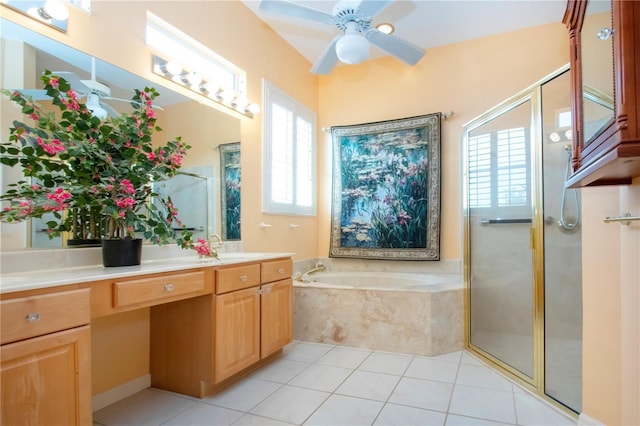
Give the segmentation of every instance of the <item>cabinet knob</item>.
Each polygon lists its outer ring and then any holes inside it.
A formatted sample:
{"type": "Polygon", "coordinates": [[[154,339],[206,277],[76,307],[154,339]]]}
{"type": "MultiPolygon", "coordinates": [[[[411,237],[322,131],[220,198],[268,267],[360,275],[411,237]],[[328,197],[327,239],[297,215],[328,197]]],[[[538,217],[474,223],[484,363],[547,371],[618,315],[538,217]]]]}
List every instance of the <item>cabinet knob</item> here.
{"type": "Polygon", "coordinates": [[[166,291],[170,292],[175,290],[175,286],[171,283],[169,283],[165,285],[164,288],[166,291]]]}
{"type": "Polygon", "coordinates": [[[26,317],[27,321],[34,323],[39,321],[40,319],[40,315],[37,313],[28,313],[26,317]]]}
{"type": "Polygon", "coordinates": [[[283,274],[284,274],[285,271],[284,268],[279,268],[278,271],[278,273],[283,274]]]}
{"type": "Polygon", "coordinates": [[[245,281],[247,281],[248,277],[247,275],[243,275],[239,276],[239,279],[244,282],[245,281]]]}

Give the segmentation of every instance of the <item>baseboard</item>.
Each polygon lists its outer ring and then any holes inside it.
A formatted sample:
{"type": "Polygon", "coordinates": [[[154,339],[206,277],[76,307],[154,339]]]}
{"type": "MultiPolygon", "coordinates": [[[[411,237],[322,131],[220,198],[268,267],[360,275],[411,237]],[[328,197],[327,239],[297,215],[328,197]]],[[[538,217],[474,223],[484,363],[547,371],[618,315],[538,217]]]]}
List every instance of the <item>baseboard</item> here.
{"type": "Polygon", "coordinates": [[[97,411],[118,401],[150,387],[151,385],[151,378],[150,374],[147,374],[102,393],[93,396],[92,403],[93,412],[97,411]]]}
{"type": "Polygon", "coordinates": [[[582,412],[579,416],[578,421],[578,426],[605,426],[604,424],[597,420],[588,416],[582,412]]]}

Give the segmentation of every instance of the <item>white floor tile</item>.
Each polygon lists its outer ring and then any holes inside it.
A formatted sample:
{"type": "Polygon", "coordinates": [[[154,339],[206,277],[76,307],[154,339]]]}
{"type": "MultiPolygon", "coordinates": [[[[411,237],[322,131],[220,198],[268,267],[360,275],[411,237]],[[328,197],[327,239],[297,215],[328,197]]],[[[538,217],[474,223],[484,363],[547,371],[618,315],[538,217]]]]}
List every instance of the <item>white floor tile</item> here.
{"type": "Polygon", "coordinates": [[[272,394],[266,399],[251,410],[249,411],[254,414],[296,424],[300,424],[316,410],[326,399],[331,394],[324,392],[285,385],[272,394]]]}
{"type": "Polygon", "coordinates": [[[332,345],[319,344],[300,342],[298,344],[288,349],[283,357],[289,360],[311,363],[315,362],[335,347],[332,345]]]}
{"type": "Polygon", "coordinates": [[[514,395],[515,401],[516,412],[518,424],[523,425],[552,425],[556,426],[565,425],[576,425],[577,421],[570,418],[561,413],[557,410],[535,397],[528,394],[522,394],[518,393],[514,395]]]}
{"type": "Polygon", "coordinates": [[[291,380],[288,384],[301,387],[328,392],[332,392],[351,374],[353,370],[345,368],[336,367],[325,365],[314,364],[309,367],[291,380]]]}
{"type": "Polygon", "coordinates": [[[371,425],[382,408],[384,404],[379,402],[341,395],[331,395],[315,412],[304,424],[306,425],[331,426],[342,426],[371,425]]]}
{"type": "Polygon", "coordinates": [[[243,412],[228,409],[204,403],[198,403],[174,417],[166,423],[162,423],[163,426],[191,426],[216,425],[225,426],[231,424],[243,416],[243,412]]]}
{"type": "Polygon", "coordinates": [[[338,388],[335,392],[340,394],[369,399],[381,401],[386,401],[401,377],[391,375],[362,371],[354,371],[338,388]]]}
{"type": "Polygon", "coordinates": [[[207,397],[204,402],[228,408],[246,412],[261,402],[283,385],[277,383],[249,378],[246,378],[227,389],[226,389],[214,395],[207,397]]]}
{"type": "Polygon", "coordinates": [[[413,358],[412,356],[391,354],[386,353],[374,352],[358,367],[360,370],[401,376],[406,370],[413,358]]]}
{"type": "Polygon", "coordinates": [[[151,394],[158,391],[151,388],[149,388],[116,402],[93,413],[93,419],[95,422],[99,422],[113,415],[127,407],[133,405],[137,404],[143,399],[147,397],[151,394]]]}
{"type": "Polygon", "coordinates": [[[278,420],[268,418],[251,414],[245,414],[237,421],[232,425],[247,426],[285,426],[292,425],[292,423],[283,422],[278,420]]]}
{"type": "Polygon", "coordinates": [[[494,370],[486,366],[482,365],[461,364],[457,377],[456,384],[487,388],[496,390],[507,391],[513,391],[512,383],[494,370]]]}
{"type": "Polygon", "coordinates": [[[408,377],[452,383],[455,382],[458,368],[458,364],[450,362],[434,360],[429,358],[415,357],[411,362],[404,375],[408,377]]]}
{"type": "Polygon", "coordinates": [[[466,364],[480,365],[484,365],[482,362],[468,352],[464,351],[462,355],[461,362],[461,363],[466,364]]]}
{"type": "Polygon", "coordinates": [[[355,369],[372,353],[368,350],[363,350],[346,348],[336,347],[327,353],[318,360],[318,364],[328,365],[332,366],[355,369]]]}
{"type": "Polygon", "coordinates": [[[108,417],[101,420],[100,423],[107,426],[122,426],[126,425],[141,426],[146,425],[153,426],[160,425],[193,406],[197,404],[195,400],[185,398],[168,393],[157,391],[150,391],[147,396],[139,400],[134,404],[128,406],[108,417]]]}
{"type": "Polygon", "coordinates": [[[515,424],[516,420],[513,397],[513,392],[504,392],[483,388],[479,388],[460,385],[456,385],[453,394],[449,411],[451,413],[495,421],[515,424]]]}
{"type": "Polygon", "coordinates": [[[312,364],[305,362],[301,362],[283,358],[279,358],[264,366],[252,373],[250,377],[257,379],[265,380],[280,383],[287,383],[296,376],[312,364]]]}
{"type": "Polygon", "coordinates": [[[431,359],[439,361],[444,361],[448,362],[459,363],[461,360],[461,356],[462,358],[463,351],[454,351],[456,352],[452,352],[444,354],[428,357],[431,359]]]}
{"type": "Polygon", "coordinates": [[[403,377],[390,397],[388,402],[420,408],[439,411],[446,412],[451,396],[453,389],[453,385],[447,383],[403,377]]]}
{"type": "Polygon", "coordinates": [[[405,426],[440,426],[444,424],[445,418],[444,413],[417,408],[387,403],[382,410],[375,422],[374,425],[385,426],[396,426],[400,425],[405,426]]]}
{"type": "Polygon", "coordinates": [[[295,341],[284,347],[283,355],[227,389],[203,400],[156,389],[145,390],[94,413],[94,426],[139,425],[159,426],[164,425],[298,425],[302,424],[334,426],[345,425],[451,425],[455,426],[496,425],[563,425],[575,426],[578,422],[490,368],[466,351],[429,357],[295,341]]]}
{"type": "MultiPolygon", "coordinates": [[[[512,424],[506,423],[501,423],[483,419],[469,417],[450,414],[448,414],[446,420],[446,426],[508,426],[512,424]]],[[[550,424],[546,426],[551,426],[550,424]]]]}

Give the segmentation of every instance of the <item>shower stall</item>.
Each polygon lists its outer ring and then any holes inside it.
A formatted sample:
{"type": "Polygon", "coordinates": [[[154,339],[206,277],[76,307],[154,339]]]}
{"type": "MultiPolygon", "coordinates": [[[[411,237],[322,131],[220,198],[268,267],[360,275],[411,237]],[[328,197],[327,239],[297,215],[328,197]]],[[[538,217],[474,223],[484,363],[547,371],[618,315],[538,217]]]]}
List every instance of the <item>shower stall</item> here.
{"type": "Polygon", "coordinates": [[[565,187],[565,180],[570,172],[571,146],[570,78],[567,65],[464,126],[465,283],[467,287],[466,314],[466,343],[468,348],[534,391],[577,413],[581,408],[581,336],[582,332],[580,198],[578,190],[565,187]]]}

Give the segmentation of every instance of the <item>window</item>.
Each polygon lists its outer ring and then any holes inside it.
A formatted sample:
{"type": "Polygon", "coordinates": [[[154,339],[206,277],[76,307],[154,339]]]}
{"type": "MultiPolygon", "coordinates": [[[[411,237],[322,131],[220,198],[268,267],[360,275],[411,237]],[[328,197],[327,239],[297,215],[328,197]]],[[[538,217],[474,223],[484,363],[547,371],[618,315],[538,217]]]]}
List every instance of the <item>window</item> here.
{"type": "Polygon", "coordinates": [[[265,213],[308,215],[316,215],[316,170],[315,166],[316,148],[316,121],[315,114],[265,80],[264,87],[264,179],[263,209],[265,213]]]}
{"type": "Polygon", "coordinates": [[[519,207],[529,205],[530,184],[529,179],[530,160],[527,148],[526,128],[514,128],[470,137],[468,145],[469,159],[469,207],[473,208],[494,207],[519,207]]]}

